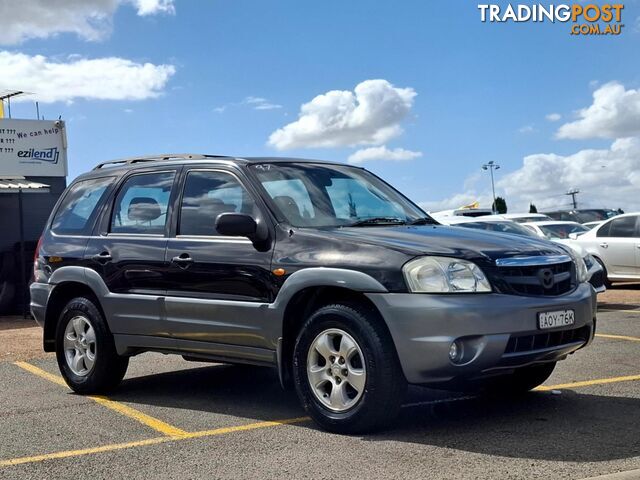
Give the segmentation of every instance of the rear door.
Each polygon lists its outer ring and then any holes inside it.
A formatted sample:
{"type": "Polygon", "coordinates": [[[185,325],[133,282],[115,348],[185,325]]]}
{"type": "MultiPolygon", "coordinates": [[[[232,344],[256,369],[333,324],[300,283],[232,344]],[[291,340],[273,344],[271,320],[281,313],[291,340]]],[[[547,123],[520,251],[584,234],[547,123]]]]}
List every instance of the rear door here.
{"type": "Polygon", "coordinates": [[[171,213],[172,197],[177,176],[176,168],[160,171],[135,172],[124,179],[112,197],[110,209],[104,213],[98,233],[90,239],[85,255],[87,265],[99,273],[111,294],[102,300],[113,334],[168,336],[166,325],[162,319],[162,302],[166,287],[167,265],[165,261],[168,227],[167,219],[171,213]]]}
{"type": "Polygon", "coordinates": [[[167,292],[166,305],[167,320],[173,335],[178,339],[204,342],[273,348],[265,339],[265,303],[272,302],[274,297],[273,276],[270,270],[272,250],[258,251],[248,238],[221,236],[214,227],[218,214],[230,212],[242,213],[265,219],[257,199],[237,173],[224,169],[185,169],[182,196],[178,202],[176,214],[175,236],[169,239],[166,256],[170,285],[167,292]]]}
{"type": "Polygon", "coordinates": [[[604,261],[609,274],[615,276],[634,276],[638,274],[637,254],[639,241],[638,234],[638,216],[633,215],[631,216],[617,217],[600,227],[597,232],[597,240],[596,244],[599,255],[604,261]]]}

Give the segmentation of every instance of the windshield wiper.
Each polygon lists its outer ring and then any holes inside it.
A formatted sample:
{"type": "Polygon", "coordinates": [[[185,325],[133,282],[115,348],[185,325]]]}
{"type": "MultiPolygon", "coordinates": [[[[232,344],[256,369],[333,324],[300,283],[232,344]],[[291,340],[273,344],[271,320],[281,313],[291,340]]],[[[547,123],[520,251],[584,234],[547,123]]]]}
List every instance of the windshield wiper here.
{"type": "Polygon", "coordinates": [[[395,217],[374,217],[370,218],[362,219],[346,226],[353,227],[375,225],[380,225],[384,224],[393,225],[402,225],[406,224],[406,221],[395,217]]]}
{"type": "Polygon", "coordinates": [[[430,217],[420,217],[408,223],[408,225],[427,225],[431,224],[435,225],[440,224],[432,218],[430,217]]]}

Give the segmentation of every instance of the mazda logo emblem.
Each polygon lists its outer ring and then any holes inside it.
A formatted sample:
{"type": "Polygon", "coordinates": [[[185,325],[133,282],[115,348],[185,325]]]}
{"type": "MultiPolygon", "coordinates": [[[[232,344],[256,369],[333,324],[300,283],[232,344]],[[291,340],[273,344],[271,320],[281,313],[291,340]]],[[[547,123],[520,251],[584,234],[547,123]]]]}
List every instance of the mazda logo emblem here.
{"type": "Polygon", "coordinates": [[[537,274],[539,281],[543,288],[548,289],[552,288],[555,283],[555,278],[552,269],[540,269],[537,274]]]}

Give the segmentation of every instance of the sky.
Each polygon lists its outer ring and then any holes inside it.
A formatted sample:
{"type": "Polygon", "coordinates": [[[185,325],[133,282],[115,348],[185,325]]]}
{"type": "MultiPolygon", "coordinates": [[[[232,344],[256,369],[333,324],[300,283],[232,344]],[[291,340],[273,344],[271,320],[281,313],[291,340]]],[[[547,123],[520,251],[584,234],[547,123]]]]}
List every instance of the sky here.
{"type": "Polygon", "coordinates": [[[46,119],[65,119],[69,144],[69,180],[104,160],[141,154],[191,152],[244,156],[290,156],[347,162],[367,168],[385,179],[429,211],[454,208],[476,201],[489,208],[492,202],[489,174],[480,168],[487,161],[497,162],[496,193],[506,198],[509,212],[527,210],[531,201],[541,210],[568,207],[570,198],[563,193],[577,187],[579,207],[640,209],[640,0],[625,1],[619,36],[571,36],[569,23],[482,22],[477,2],[457,0],[451,2],[331,0],[319,2],[243,0],[0,0],[0,89],[18,89],[34,93],[11,106],[13,118],[35,118],[35,99],[46,119]]]}

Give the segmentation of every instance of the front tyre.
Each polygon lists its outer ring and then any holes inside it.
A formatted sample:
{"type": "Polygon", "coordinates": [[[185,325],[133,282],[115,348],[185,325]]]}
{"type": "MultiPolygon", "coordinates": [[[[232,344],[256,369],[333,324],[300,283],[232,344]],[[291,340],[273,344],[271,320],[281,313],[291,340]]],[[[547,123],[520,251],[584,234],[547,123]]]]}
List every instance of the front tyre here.
{"type": "Polygon", "coordinates": [[[84,297],[78,297],[70,300],[61,313],[56,332],[56,355],[59,368],[64,379],[71,389],[76,392],[82,394],[105,393],[116,387],[125,375],[128,365],[128,357],[119,356],[116,351],[113,338],[101,313],[91,299],[84,297]]]}
{"type": "Polygon", "coordinates": [[[393,420],[399,409],[406,384],[396,355],[394,346],[382,322],[375,313],[359,305],[336,304],[323,307],[312,314],[302,328],[295,345],[293,363],[294,382],[299,399],[307,412],[324,429],[339,433],[358,433],[379,429],[393,420]]]}

